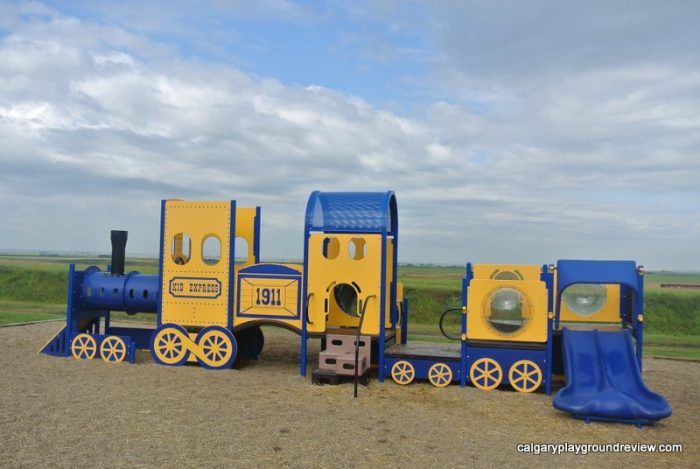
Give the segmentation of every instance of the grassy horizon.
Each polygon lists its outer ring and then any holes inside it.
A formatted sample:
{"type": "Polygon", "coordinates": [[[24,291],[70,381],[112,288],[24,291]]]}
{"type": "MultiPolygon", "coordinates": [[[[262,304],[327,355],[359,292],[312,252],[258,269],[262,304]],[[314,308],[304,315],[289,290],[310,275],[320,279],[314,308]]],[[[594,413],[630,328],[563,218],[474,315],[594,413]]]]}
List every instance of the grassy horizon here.
{"type": "MultiPolygon", "coordinates": [[[[49,257],[18,255],[0,255],[0,324],[64,318],[68,263],[74,263],[81,270],[90,265],[98,265],[103,270],[110,260],[108,256],[90,257],[49,257]]],[[[661,289],[660,283],[679,283],[700,284],[700,274],[660,273],[647,273],[645,280],[645,342],[648,346],[647,351],[669,356],[700,358],[700,290],[661,289]]],[[[464,269],[457,267],[445,267],[421,265],[399,265],[399,280],[404,283],[404,291],[410,302],[410,316],[409,327],[410,337],[415,340],[446,341],[440,334],[438,326],[439,315],[444,309],[461,304],[461,281],[464,269]]],[[[157,274],[157,260],[150,258],[129,258],[126,263],[126,271],[137,270],[142,273],[157,274]]],[[[113,313],[113,319],[154,323],[154,315],[142,314],[130,316],[123,313],[113,313]]],[[[448,328],[459,324],[453,319],[446,322],[448,328]]]]}

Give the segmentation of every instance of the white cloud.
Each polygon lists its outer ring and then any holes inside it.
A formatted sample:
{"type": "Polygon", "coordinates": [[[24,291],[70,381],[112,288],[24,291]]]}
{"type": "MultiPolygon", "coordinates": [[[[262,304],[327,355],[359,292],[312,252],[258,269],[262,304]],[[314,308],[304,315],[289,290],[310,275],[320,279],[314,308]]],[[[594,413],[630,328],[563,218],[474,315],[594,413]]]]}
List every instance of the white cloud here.
{"type": "MultiPolygon", "coordinates": [[[[394,20],[393,29],[403,31],[439,21],[443,28],[435,34],[437,65],[431,84],[449,91],[431,102],[413,105],[410,116],[380,108],[365,100],[310,82],[297,86],[243,72],[233,67],[178,56],[172,47],[118,26],[80,20],[35,4],[13,10],[5,7],[2,25],[12,31],[0,41],[0,195],[0,216],[8,228],[0,240],[1,248],[106,249],[109,228],[131,228],[130,250],[155,253],[160,199],[169,197],[238,199],[244,205],[263,205],[264,256],[281,258],[300,257],[305,200],[312,190],[397,190],[402,232],[401,260],[461,263],[465,261],[550,262],[559,257],[636,258],[653,267],[695,268],[699,265],[697,209],[700,205],[700,123],[698,119],[700,71],[697,62],[649,59],[577,65],[570,59],[548,70],[543,58],[560,30],[548,30],[529,38],[535,19],[505,24],[517,35],[501,45],[497,31],[462,31],[457,20],[439,19],[440,7],[427,22],[394,20]],[[486,52],[464,34],[486,39],[486,52]],[[22,21],[29,8],[43,16],[22,21]],[[521,54],[541,54],[530,65],[521,54]]],[[[315,15],[283,1],[248,14],[280,16],[315,15]]]]}

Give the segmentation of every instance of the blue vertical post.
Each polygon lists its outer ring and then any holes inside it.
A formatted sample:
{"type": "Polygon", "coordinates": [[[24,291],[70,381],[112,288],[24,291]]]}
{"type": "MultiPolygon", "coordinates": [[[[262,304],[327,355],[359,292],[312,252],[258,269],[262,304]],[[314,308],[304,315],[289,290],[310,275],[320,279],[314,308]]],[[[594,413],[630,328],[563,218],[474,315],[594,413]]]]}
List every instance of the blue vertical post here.
{"type": "Polygon", "coordinates": [[[67,310],[66,333],[64,336],[64,348],[65,356],[70,356],[70,341],[74,331],[74,325],[76,322],[73,317],[74,299],[75,292],[74,291],[75,263],[70,263],[69,267],[67,293],[67,304],[66,308],[67,310]]]}
{"type": "Polygon", "coordinates": [[[254,263],[260,263],[260,241],[261,219],[261,208],[256,206],[256,212],[254,222],[254,234],[253,247],[254,263]]]}
{"type": "MultiPolygon", "coordinates": [[[[392,304],[397,304],[398,263],[399,232],[398,209],[396,199],[392,191],[389,196],[389,208],[387,216],[389,217],[390,231],[393,236],[392,275],[391,285],[392,285],[390,300],[392,304]]],[[[396,317],[395,315],[393,322],[394,334],[396,327],[396,317]]]]}
{"type": "Polygon", "coordinates": [[[163,282],[164,256],[165,219],[166,215],[166,200],[162,200],[161,203],[160,235],[159,252],[159,282],[158,287],[161,297],[157,303],[157,326],[162,325],[162,308],[164,293],[162,288],[163,282]]]}
{"type": "Polygon", "coordinates": [[[300,376],[306,376],[307,360],[307,346],[308,334],[307,330],[308,314],[308,247],[309,237],[308,230],[305,229],[305,234],[304,238],[305,242],[304,249],[303,277],[302,300],[301,298],[302,308],[301,314],[302,320],[302,326],[300,342],[300,376]]]}
{"type": "Polygon", "coordinates": [[[543,265],[542,268],[541,280],[544,281],[547,289],[547,307],[548,321],[546,353],[545,372],[545,391],[547,395],[551,394],[553,343],[553,305],[554,285],[553,278],[554,278],[553,265],[551,270],[547,265],[543,265]]]}
{"type": "Polygon", "coordinates": [[[634,298],[634,315],[633,320],[635,325],[636,335],[636,347],[637,357],[640,369],[642,369],[643,347],[643,323],[638,319],[643,316],[644,288],[644,276],[643,269],[641,266],[637,268],[637,289],[638,293],[634,298]]]}
{"type": "Polygon", "coordinates": [[[381,239],[382,246],[381,257],[381,273],[380,277],[381,281],[380,296],[380,313],[379,336],[378,378],[379,382],[383,383],[384,379],[385,327],[386,303],[386,261],[387,255],[386,251],[388,247],[386,229],[383,229],[381,239]]]}
{"type": "Polygon", "coordinates": [[[467,316],[468,294],[468,287],[473,275],[471,263],[466,263],[465,276],[462,281],[462,306],[463,310],[461,316],[461,337],[460,370],[460,386],[462,387],[466,386],[467,380],[467,362],[468,348],[466,339],[467,329],[467,316]]]}
{"type": "Polygon", "coordinates": [[[307,349],[308,333],[307,329],[308,315],[308,248],[310,236],[310,228],[313,216],[311,210],[315,196],[319,191],[313,191],[308,200],[305,213],[304,230],[304,248],[303,271],[302,298],[302,312],[301,310],[302,323],[300,343],[300,376],[306,376],[307,360],[307,349]]]}

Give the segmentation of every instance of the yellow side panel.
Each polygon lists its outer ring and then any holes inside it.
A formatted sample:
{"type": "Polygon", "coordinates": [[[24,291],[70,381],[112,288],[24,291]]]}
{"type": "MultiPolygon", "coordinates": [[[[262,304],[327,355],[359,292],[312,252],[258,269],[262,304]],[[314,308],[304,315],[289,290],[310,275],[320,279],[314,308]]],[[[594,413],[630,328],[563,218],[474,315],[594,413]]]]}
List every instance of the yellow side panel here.
{"type": "Polygon", "coordinates": [[[490,264],[474,264],[472,267],[474,279],[518,280],[535,281],[539,281],[541,273],[541,266],[535,265],[490,264]]]}
{"type": "Polygon", "coordinates": [[[516,281],[481,279],[473,279],[468,289],[467,320],[467,338],[477,340],[490,340],[524,342],[546,342],[547,338],[548,316],[548,297],[545,283],[540,281],[516,281]],[[505,333],[496,329],[488,320],[491,310],[489,302],[493,293],[500,288],[515,289],[524,299],[524,307],[527,311],[523,327],[512,333],[505,333]]]}
{"type": "Polygon", "coordinates": [[[593,322],[616,323],[620,323],[620,286],[616,284],[605,285],[606,289],[606,295],[607,301],[599,311],[589,316],[582,316],[577,314],[569,308],[564,300],[561,301],[561,305],[560,322],[593,322]]]}
{"type": "Polygon", "coordinates": [[[310,236],[308,250],[308,276],[309,316],[310,322],[307,326],[308,332],[325,332],[327,320],[330,327],[350,327],[357,326],[359,320],[342,312],[335,302],[333,288],[339,284],[349,284],[357,291],[358,309],[367,302],[362,331],[363,334],[377,335],[379,331],[379,306],[381,279],[381,235],[373,234],[333,234],[315,233],[310,236]],[[365,243],[356,243],[363,247],[362,258],[357,249],[352,257],[348,247],[351,242],[361,238],[365,243]]]}
{"type": "Polygon", "coordinates": [[[247,252],[240,252],[241,248],[240,244],[235,245],[235,254],[238,259],[246,258],[246,260],[240,265],[250,265],[255,262],[254,253],[254,246],[256,208],[236,208],[236,222],[235,237],[245,239],[247,243],[247,252]]]}
{"type": "Polygon", "coordinates": [[[161,287],[162,297],[162,323],[173,323],[185,326],[204,326],[215,325],[226,326],[228,322],[229,276],[229,264],[231,217],[231,202],[192,202],[171,200],[166,202],[165,209],[163,251],[163,279],[161,287]],[[205,239],[215,237],[220,244],[218,262],[215,263],[210,259],[208,264],[203,257],[205,239]]]}
{"type": "Polygon", "coordinates": [[[387,238],[386,243],[387,247],[386,252],[386,272],[385,289],[386,293],[385,304],[385,328],[391,328],[391,297],[390,293],[393,276],[393,266],[394,244],[394,238],[387,238]]]}

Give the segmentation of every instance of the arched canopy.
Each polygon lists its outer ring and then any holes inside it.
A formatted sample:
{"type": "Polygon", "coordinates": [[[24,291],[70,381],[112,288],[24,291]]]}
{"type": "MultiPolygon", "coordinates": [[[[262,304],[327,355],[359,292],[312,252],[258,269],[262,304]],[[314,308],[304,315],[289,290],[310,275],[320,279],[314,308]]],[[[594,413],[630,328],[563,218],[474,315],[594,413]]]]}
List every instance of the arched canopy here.
{"type": "Polygon", "coordinates": [[[631,288],[635,293],[636,298],[640,297],[637,267],[635,261],[609,261],[587,260],[559,260],[557,263],[557,292],[559,297],[564,289],[573,284],[585,283],[592,284],[619,284],[631,288]]]}
{"type": "Polygon", "coordinates": [[[398,221],[396,197],[393,191],[381,192],[326,192],[314,191],[310,196],[307,206],[305,226],[306,233],[313,231],[361,233],[383,233],[393,236],[398,236],[398,221]]]}

